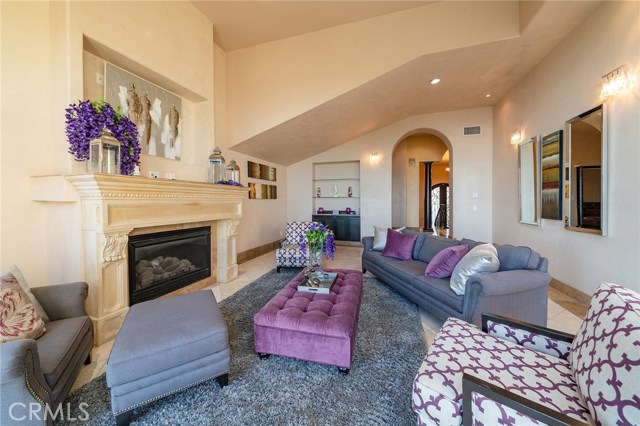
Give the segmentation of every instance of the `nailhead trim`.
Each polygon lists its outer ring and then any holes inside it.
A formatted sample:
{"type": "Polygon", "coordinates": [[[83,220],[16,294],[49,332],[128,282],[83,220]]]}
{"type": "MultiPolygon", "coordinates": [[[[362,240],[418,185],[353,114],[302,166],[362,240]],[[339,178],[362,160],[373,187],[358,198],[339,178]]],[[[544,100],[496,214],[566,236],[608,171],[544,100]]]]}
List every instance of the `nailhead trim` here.
{"type": "MultiPolygon", "coordinates": [[[[126,409],[115,412],[114,413],[116,416],[147,404],[148,403],[161,399],[165,397],[182,391],[188,388],[205,382],[214,379],[223,375],[223,374],[217,376],[210,376],[199,381],[191,384],[186,385],[180,388],[166,393],[139,403],[135,405],[131,406],[126,409]]],[[[228,373],[223,373],[228,375],[228,373]]]]}

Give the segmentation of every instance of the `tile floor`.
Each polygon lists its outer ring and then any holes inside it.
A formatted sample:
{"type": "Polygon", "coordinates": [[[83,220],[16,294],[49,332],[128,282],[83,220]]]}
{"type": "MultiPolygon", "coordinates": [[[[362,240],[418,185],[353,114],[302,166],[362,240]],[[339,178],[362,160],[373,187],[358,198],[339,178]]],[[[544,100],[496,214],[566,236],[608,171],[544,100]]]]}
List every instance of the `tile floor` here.
{"type": "MultiPolygon", "coordinates": [[[[571,333],[576,332],[586,312],[586,308],[573,299],[558,291],[550,288],[549,295],[548,327],[571,333]]],[[[213,285],[209,288],[213,291],[218,303],[271,270],[275,267],[275,255],[273,251],[239,265],[239,276],[231,282],[213,285]]],[[[94,378],[104,373],[113,341],[97,347],[93,348],[91,364],[83,367],[73,386],[72,391],[87,383],[94,378]]],[[[360,269],[362,248],[349,246],[339,246],[334,260],[328,260],[326,266],[332,268],[360,269]]],[[[428,346],[432,343],[443,322],[420,308],[420,316],[428,346]]],[[[368,271],[366,276],[372,276],[368,271]]]]}

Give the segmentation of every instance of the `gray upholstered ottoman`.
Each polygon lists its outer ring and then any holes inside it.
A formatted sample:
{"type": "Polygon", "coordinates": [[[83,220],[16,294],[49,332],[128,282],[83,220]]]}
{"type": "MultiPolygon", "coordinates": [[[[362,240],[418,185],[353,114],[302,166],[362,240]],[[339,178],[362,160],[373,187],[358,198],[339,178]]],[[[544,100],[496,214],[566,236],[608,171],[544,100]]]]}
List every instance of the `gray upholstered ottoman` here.
{"type": "Polygon", "coordinates": [[[112,409],[118,425],[127,425],[134,408],[207,380],[217,378],[221,387],[227,385],[230,360],[227,328],[212,291],[202,291],[194,293],[140,303],[131,307],[115,340],[106,368],[107,383],[111,391],[112,409]]]}

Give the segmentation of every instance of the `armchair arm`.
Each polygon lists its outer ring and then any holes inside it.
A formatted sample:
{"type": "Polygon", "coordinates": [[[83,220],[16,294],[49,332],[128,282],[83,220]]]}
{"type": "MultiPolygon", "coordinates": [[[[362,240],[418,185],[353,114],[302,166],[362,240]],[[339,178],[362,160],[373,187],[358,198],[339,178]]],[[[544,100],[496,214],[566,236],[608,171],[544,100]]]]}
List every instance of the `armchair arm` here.
{"type": "MultiPolygon", "coordinates": [[[[473,395],[474,393],[488,398],[498,404],[502,405],[549,426],[590,426],[589,424],[551,409],[533,401],[480,379],[465,372],[462,379],[463,395],[463,426],[470,426],[474,424],[473,395]]],[[[497,425],[499,419],[497,418],[494,420],[497,425]]]]}
{"type": "Polygon", "coordinates": [[[84,282],[73,282],[75,283],[62,284],[32,288],[32,292],[41,304],[48,315],[51,321],[87,315],[86,314],[84,303],[88,293],[88,285],[84,282]]]}
{"type": "MultiPolygon", "coordinates": [[[[25,415],[25,407],[29,407],[32,403],[44,405],[51,405],[51,391],[45,379],[41,369],[36,341],[31,339],[21,339],[0,343],[0,395],[0,422],[7,425],[16,423],[11,417],[12,414],[21,416],[25,415]],[[14,406],[15,412],[11,411],[16,402],[18,405],[14,406]]],[[[38,424],[42,424],[41,420],[38,424]]]]}
{"type": "Polygon", "coordinates": [[[482,296],[492,296],[503,295],[522,292],[541,287],[548,286],[551,280],[550,274],[535,270],[528,270],[520,269],[518,270],[502,271],[485,274],[478,274],[470,277],[467,283],[467,287],[472,286],[480,286],[482,296]]]}
{"type": "Polygon", "coordinates": [[[361,240],[364,247],[364,251],[367,251],[372,249],[373,245],[373,236],[366,236],[368,237],[363,237],[361,240]]]}
{"type": "Polygon", "coordinates": [[[277,248],[282,248],[283,245],[286,240],[286,238],[280,240],[276,243],[278,244],[277,248]]]}
{"type": "Polygon", "coordinates": [[[567,359],[570,353],[572,343],[575,336],[570,334],[529,323],[513,319],[498,315],[482,313],[482,328],[484,332],[502,339],[510,341],[517,344],[558,358],[567,359]]]}

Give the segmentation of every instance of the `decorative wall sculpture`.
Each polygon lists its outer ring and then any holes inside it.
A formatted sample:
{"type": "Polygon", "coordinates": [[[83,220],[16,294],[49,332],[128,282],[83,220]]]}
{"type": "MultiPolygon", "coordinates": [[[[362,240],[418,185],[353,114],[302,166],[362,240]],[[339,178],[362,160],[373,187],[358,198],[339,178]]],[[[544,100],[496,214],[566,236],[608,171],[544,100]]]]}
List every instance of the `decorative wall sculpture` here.
{"type": "Polygon", "coordinates": [[[137,125],[139,136],[139,141],[143,154],[157,156],[180,161],[181,153],[181,98],[139,77],[109,63],[105,63],[105,100],[113,106],[119,106],[121,112],[129,117],[137,125]]]}

